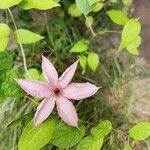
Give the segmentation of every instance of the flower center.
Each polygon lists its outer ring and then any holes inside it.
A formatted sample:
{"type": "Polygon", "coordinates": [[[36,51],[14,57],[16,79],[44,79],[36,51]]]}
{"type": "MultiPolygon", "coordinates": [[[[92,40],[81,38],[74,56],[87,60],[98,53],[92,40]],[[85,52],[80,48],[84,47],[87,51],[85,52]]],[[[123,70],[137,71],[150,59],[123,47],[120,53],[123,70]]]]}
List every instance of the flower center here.
{"type": "Polygon", "coordinates": [[[57,89],[53,89],[55,90],[53,91],[56,96],[58,96],[61,92],[59,88],[55,88],[57,89]]]}

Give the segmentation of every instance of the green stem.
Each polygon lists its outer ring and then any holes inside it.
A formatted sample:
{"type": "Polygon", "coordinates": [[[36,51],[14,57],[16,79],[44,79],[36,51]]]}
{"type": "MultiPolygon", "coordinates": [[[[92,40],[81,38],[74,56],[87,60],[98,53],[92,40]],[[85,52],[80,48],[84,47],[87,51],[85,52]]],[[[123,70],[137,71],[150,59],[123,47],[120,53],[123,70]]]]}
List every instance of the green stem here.
{"type": "Polygon", "coordinates": [[[13,24],[15,28],[18,40],[20,48],[22,55],[23,59],[24,69],[28,76],[29,76],[28,70],[27,67],[26,59],[25,54],[23,47],[21,43],[21,41],[19,37],[17,26],[14,19],[13,15],[10,9],[8,7],[8,11],[12,20],[13,24]]]}

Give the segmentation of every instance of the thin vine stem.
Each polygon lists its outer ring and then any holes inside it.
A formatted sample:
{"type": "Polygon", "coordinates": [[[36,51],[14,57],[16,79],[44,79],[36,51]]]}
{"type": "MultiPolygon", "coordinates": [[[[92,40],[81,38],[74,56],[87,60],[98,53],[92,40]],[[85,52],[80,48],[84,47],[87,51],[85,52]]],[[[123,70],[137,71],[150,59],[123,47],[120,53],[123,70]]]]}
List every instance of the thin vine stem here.
{"type": "Polygon", "coordinates": [[[14,19],[13,15],[10,9],[8,7],[8,11],[12,20],[13,24],[15,28],[18,40],[18,41],[20,48],[22,54],[23,60],[24,69],[28,76],[29,76],[28,69],[27,70],[27,65],[25,53],[20,39],[19,36],[17,26],[14,19]]]}

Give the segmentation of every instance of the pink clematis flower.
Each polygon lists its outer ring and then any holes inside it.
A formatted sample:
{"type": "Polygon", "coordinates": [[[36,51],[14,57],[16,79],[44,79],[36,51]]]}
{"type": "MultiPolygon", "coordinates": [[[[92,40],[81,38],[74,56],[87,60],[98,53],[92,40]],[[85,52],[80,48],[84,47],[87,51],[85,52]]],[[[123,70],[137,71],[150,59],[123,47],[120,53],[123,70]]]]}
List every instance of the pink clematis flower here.
{"type": "Polygon", "coordinates": [[[58,113],[62,120],[69,125],[75,127],[77,127],[78,123],[78,118],[77,113],[73,104],[69,99],[74,100],[78,100],[83,99],[89,97],[93,95],[97,92],[99,88],[93,84],[89,83],[70,83],[70,82],[74,75],[75,71],[77,67],[78,61],[74,63],[68,68],[66,70],[60,77],[58,77],[58,73],[53,65],[48,59],[43,56],[42,61],[42,67],[43,73],[47,82],[33,81],[30,80],[16,79],[16,81],[21,87],[21,88],[29,94],[35,97],[41,98],[43,99],[41,103],[39,105],[35,114],[34,121],[34,125],[36,126],[38,125],[48,118],[48,117],[51,113],[56,103],[57,107],[58,113]]]}

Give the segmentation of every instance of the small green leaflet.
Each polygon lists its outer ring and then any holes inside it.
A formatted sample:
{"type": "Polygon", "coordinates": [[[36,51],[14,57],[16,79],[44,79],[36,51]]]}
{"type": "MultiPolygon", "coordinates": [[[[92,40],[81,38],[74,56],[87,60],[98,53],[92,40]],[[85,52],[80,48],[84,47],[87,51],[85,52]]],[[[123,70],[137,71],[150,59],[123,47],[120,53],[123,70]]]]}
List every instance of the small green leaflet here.
{"type": "Polygon", "coordinates": [[[82,13],[77,7],[75,3],[73,4],[71,4],[68,10],[68,13],[73,17],[80,17],[78,16],[82,15],[82,13]]]}
{"type": "Polygon", "coordinates": [[[91,6],[96,3],[102,0],[88,0],[88,1],[90,5],[91,6]]]}
{"type": "Polygon", "coordinates": [[[129,144],[128,142],[124,147],[123,150],[132,150],[132,148],[129,144]]]}
{"type": "Polygon", "coordinates": [[[82,55],[80,56],[79,57],[79,61],[83,71],[82,70],[82,74],[84,74],[86,70],[87,62],[87,57],[83,55],[82,55]]]}
{"type": "Polygon", "coordinates": [[[79,10],[86,16],[91,12],[91,8],[89,4],[88,0],[75,0],[76,2],[76,4],[79,10]]]}
{"type": "Polygon", "coordinates": [[[24,0],[18,5],[23,9],[30,9],[35,8],[36,9],[43,10],[52,9],[52,8],[60,6],[60,4],[59,4],[53,0],[24,0]]]}
{"type": "Polygon", "coordinates": [[[9,36],[10,34],[10,29],[8,25],[4,23],[0,23],[0,39],[3,38],[5,38],[9,36]]]}
{"type": "Polygon", "coordinates": [[[123,30],[121,37],[121,42],[119,48],[119,50],[121,50],[127,46],[135,40],[139,34],[141,30],[141,26],[140,22],[136,19],[132,19],[128,21],[127,22],[124,27],[123,30]]]}
{"type": "Polygon", "coordinates": [[[130,6],[132,4],[133,0],[122,0],[123,4],[126,6],[130,6]]]}
{"type": "Polygon", "coordinates": [[[22,44],[27,44],[34,43],[43,39],[44,37],[33,32],[25,29],[17,29],[19,30],[15,31],[14,36],[15,41],[18,43],[19,43],[19,39],[22,44]],[[19,34],[19,38],[18,40],[18,36],[19,34]]]}
{"type": "Polygon", "coordinates": [[[0,51],[4,51],[6,48],[7,47],[9,38],[7,37],[5,38],[1,38],[0,41],[0,51]]]}
{"type": "Polygon", "coordinates": [[[8,25],[3,23],[0,23],[0,51],[4,51],[7,46],[9,38],[8,36],[10,35],[10,29],[8,25]]]}
{"type": "Polygon", "coordinates": [[[88,56],[88,60],[87,58],[88,62],[88,64],[90,68],[94,71],[96,71],[97,68],[99,64],[99,57],[96,53],[92,52],[90,52],[88,56]]]}
{"type": "Polygon", "coordinates": [[[28,73],[27,75],[27,73],[24,74],[25,78],[28,79],[29,79],[29,77],[30,76],[30,78],[30,79],[34,80],[39,80],[40,76],[40,74],[38,70],[34,68],[32,68],[28,70],[28,73]],[[28,74],[30,74],[29,75],[29,76],[28,75],[28,74]]]}
{"type": "Polygon", "coordinates": [[[92,129],[91,132],[94,137],[99,138],[103,138],[109,134],[110,133],[112,129],[112,125],[110,121],[109,120],[105,120],[101,122],[100,123],[100,124],[92,129]]]}
{"type": "Polygon", "coordinates": [[[83,40],[78,41],[72,48],[70,51],[70,52],[77,53],[81,53],[87,51],[87,50],[89,46],[88,41],[87,41],[83,39],[83,40]]]}
{"type": "Polygon", "coordinates": [[[141,140],[146,140],[150,135],[150,123],[148,122],[141,122],[137,124],[130,129],[129,132],[130,138],[131,136],[134,140],[143,141],[141,140]]]}
{"type": "Polygon", "coordinates": [[[87,18],[86,16],[86,22],[85,23],[87,27],[91,27],[93,24],[93,17],[92,16],[88,16],[87,18]]]}
{"type": "Polygon", "coordinates": [[[58,125],[57,123],[56,129],[53,135],[51,142],[52,144],[60,148],[61,149],[69,149],[71,147],[75,146],[83,137],[85,133],[85,127],[83,123],[81,121],[79,124],[78,128],[71,127],[62,122],[61,121],[58,125]]]}
{"type": "Polygon", "coordinates": [[[39,125],[40,126],[34,127],[33,124],[33,120],[31,120],[27,126],[25,128],[19,140],[18,150],[38,150],[45,146],[51,139],[54,131],[55,129],[56,119],[55,121],[54,117],[51,117],[44,122],[39,125]]]}
{"type": "Polygon", "coordinates": [[[115,23],[119,25],[125,25],[128,20],[128,18],[122,11],[118,10],[111,10],[107,12],[107,14],[111,20],[115,23]]]}
{"type": "Polygon", "coordinates": [[[103,144],[103,138],[98,138],[100,139],[95,138],[91,135],[86,137],[78,144],[77,149],[78,150],[100,150],[103,144]]]}
{"type": "Polygon", "coordinates": [[[92,6],[92,10],[93,12],[97,12],[101,10],[104,6],[104,3],[99,2],[93,5],[92,6]]]}
{"type": "Polygon", "coordinates": [[[0,9],[7,9],[20,3],[22,0],[0,0],[0,9]]]}

